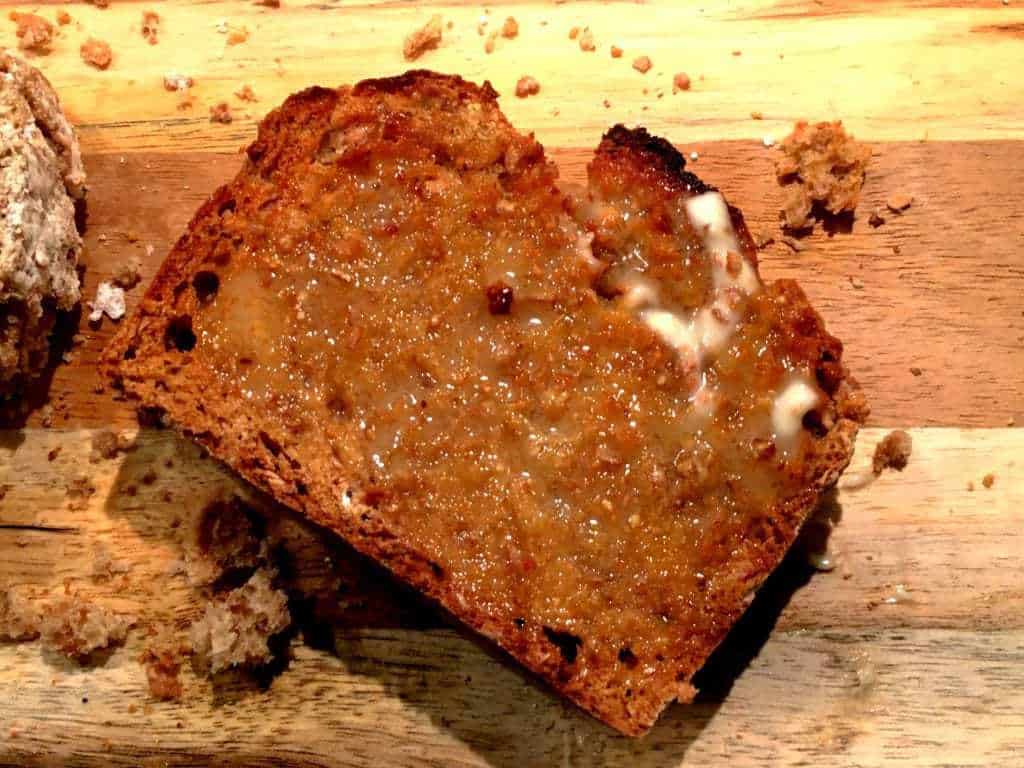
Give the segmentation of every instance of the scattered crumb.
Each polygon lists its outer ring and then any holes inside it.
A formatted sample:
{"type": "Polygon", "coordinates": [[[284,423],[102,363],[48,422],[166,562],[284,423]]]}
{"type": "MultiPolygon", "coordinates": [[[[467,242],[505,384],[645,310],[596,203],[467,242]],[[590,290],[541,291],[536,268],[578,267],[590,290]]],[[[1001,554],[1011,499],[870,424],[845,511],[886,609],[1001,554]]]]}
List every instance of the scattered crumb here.
{"type": "Polygon", "coordinates": [[[80,55],[83,61],[91,66],[101,70],[106,70],[110,65],[112,61],[112,50],[107,42],[93,38],[88,38],[80,47],[80,55]]]}
{"type": "Polygon", "coordinates": [[[110,580],[114,575],[128,573],[131,571],[131,565],[127,561],[113,559],[104,545],[98,543],[94,551],[94,556],[92,568],[92,578],[100,580],[110,580]]]}
{"type": "Polygon", "coordinates": [[[608,109],[611,107],[611,103],[608,99],[604,99],[602,103],[604,107],[604,108],[608,109]]]}
{"type": "Polygon", "coordinates": [[[570,40],[575,40],[578,38],[580,31],[580,27],[572,27],[569,31],[568,36],[570,40]]]}
{"type": "Polygon", "coordinates": [[[244,84],[233,94],[239,99],[246,102],[256,102],[257,99],[253,90],[249,84],[244,84]]]}
{"type": "Polygon", "coordinates": [[[501,36],[508,39],[513,39],[517,37],[519,33],[519,25],[514,17],[509,16],[505,20],[501,29],[501,36]]]}
{"type": "Polygon", "coordinates": [[[88,317],[89,322],[98,324],[105,313],[111,320],[118,320],[124,316],[126,310],[124,289],[107,281],[99,283],[94,301],[89,303],[92,310],[88,317]]]}
{"type": "Polygon", "coordinates": [[[230,107],[227,102],[221,102],[210,108],[210,122],[215,123],[228,124],[232,122],[233,118],[230,107]]]}
{"type": "Polygon", "coordinates": [[[886,201],[886,205],[892,212],[901,212],[909,208],[914,201],[914,197],[906,193],[893,193],[886,201]]]}
{"type": "Polygon", "coordinates": [[[159,14],[151,10],[145,10],[142,14],[141,33],[150,45],[154,45],[158,43],[158,39],[160,24],[161,20],[159,14]]]}
{"type": "Polygon", "coordinates": [[[921,368],[915,366],[911,366],[909,370],[911,374],[917,377],[921,376],[923,372],[921,368]]]}
{"type": "Polygon", "coordinates": [[[141,261],[136,257],[132,257],[127,262],[122,264],[115,273],[112,279],[113,284],[123,289],[129,290],[135,287],[141,280],[140,270],[141,268],[141,261]]]}
{"type": "Polygon", "coordinates": [[[751,119],[756,120],[763,120],[763,113],[760,111],[751,111],[750,114],[751,119]]]}
{"type": "Polygon", "coordinates": [[[150,695],[160,701],[178,700],[182,697],[183,687],[179,678],[182,654],[187,650],[182,643],[177,641],[166,631],[149,640],[138,661],[145,667],[150,695]]]}
{"type": "Polygon", "coordinates": [[[427,51],[435,49],[439,46],[442,40],[442,17],[435,14],[423,27],[413,32],[405,39],[403,47],[403,56],[408,61],[416,60],[427,51]]]}
{"type": "Polygon", "coordinates": [[[731,53],[732,56],[740,56],[742,55],[742,51],[737,49],[738,50],[733,50],[731,53]]]}
{"type": "Polygon", "coordinates": [[[854,276],[850,276],[849,279],[852,287],[857,290],[863,290],[864,286],[863,282],[858,278],[854,276]]]}
{"type": "Polygon", "coordinates": [[[249,37],[249,30],[244,26],[238,27],[231,27],[227,34],[226,45],[231,46],[241,44],[247,41],[249,37]]]}
{"type": "Polygon", "coordinates": [[[769,148],[775,145],[775,141],[773,137],[769,135],[765,135],[762,139],[762,143],[764,147],[769,148]]]}
{"type": "Polygon", "coordinates": [[[686,91],[690,90],[691,84],[691,80],[687,73],[683,72],[677,72],[673,78],[673,92],[674,94],[680,91],[686,91]]]}
{"type": "Polygon", "coordinates": [[[95,494],[96,490],[95,486],[88,477],[83,475],[73,479],[66,484],[66,496],[69,501],[69,508],[74,511],[84,510],[88,505],[89,499],[95,494]]]}
{"type": "Polygon", "coordinates": [[[92,652],[123,643],[133,622],[127,617],[115,613],[76,594],[67,594],[43,606],[40,630],[45,644],[69,658],[84,662],[92,652]]]}
{"type": "Polygon", "coordinates": [[[44,54],[50,51],[55,35],[54,27],[49,21],[35,14],[11,12],[10,17],[16,24],[16,35],[18,39],[18,47],[24,50],[44,54]]]}
{"type": "Polygon", "coordinates": [[[59,455],[62,449],[62,446],[57,446],[49,451],[48,450],[47,459],[49,462],[53,462],[59,455]]]}
{"type": "Polygon", "coordinates": [[[610,54],[612,58],[621,58],[623,54],[623,49],[613,44],[610,48],[610,54]]]}
{"type": "Polygon", "coordinates": [[[276,9],[281,7],[281,0],[255,0],[255,4],[265,7],[272,8],[276,9]]]}
{"type": "Polygon", "coordinates": [[[632,67],[640,73],[645,74],[651,69],[653,65],[651,59],[647,56],[639,56],[632,63],[632,67]]]}
{"type": "Polygon", "coordinates": [[[272,637],[287,629],[291,622],[285,593],[273,587],[272,580],[275,573],[262,567],[254,573],[244,585],[211,602],[202,617],[192,625],[190,632],[192,647],[200,663],[213,674],[237,666],[261,666],[270,661],[272,655],[269,643],[272,637]]]}
{"type": "Polygon", "coordinates": [[[968,481],[967,485],[966,487],[967,491],[972,492],[975,490],[975,486],[973,481],[968,481]]]}
{"type": "Polygon", "coordinates": [[[115,458],[121,453],[127,452],[134,447],[134,440],[126,433],[117,433],[109,429],[101,429],[92,435],[89,463],[97,463],[102,460],[110,460],[115,458]]]}
{"type": "Polygon", "coordinates": [[[487,37],[485,41],[484,46],[485,53],[490,54],[495,50],[496,42],[498,35],[498,31],[492,31],[487,37]]]}
{"type": "Polygon", "coordinates": [[[34,603],[20,592],[13,589],[0,590],[0,640],[17,642],[33,640],[39,637],[40,633],[39,627],[40,619],[38,610],[34,603]]]}
{"type": "Polygon", "coordinates": [[[990,489],[994,484],[996,478],[993,473],[989,473],[984,476],[982,480],[982,484],[986,489],[990,489]]]}
{"type": "Polygon", "coordinates": [[[536,79],[530,76],[523,76],[517,81],[515,89],[515,95],[520,98],[525,98],[529,96],[537,94],[540,90],[540,84],[536,79]]]}
{"type": "Polygon", "coordinates": [[[193,78],[176,72],[171,71],[165,74],[163,80],[165,90],[173,92],[177,92],[181,93],[186,91],[191,88],[194,84],[193,78]]]}
{"type": "Polygon", "coordinates": [[[110,0],[85,0],[90,4],[100,9],[104,9],[108,8],[110,4],[110,0]]]}
{"type": "Polygon", "coordinates": [[[592,52],[596,50],[593,34],[589,27],[585,27],[579,35],[578,41],[580,49],[585,52],[592,52]]]}
{"type": "Polygon", "coordinates": [[[872,468],[875,475],[880,475],[883,470],[890,468],[901,471],[907,466],[912,450],[912,441],[910,435],[905,430],[894,430],[884,437],[876,446],[872,462],[872,468]]]}
{"type": "Polygon", "coordinates": [[[68,12],[63,9],[59,9],[56,13],[56,20],[59,26],[66,26],[72,22],[72,18],[68,12]]]}
{"type": "Polygon", "coordinates": [[[697,161],[699,158],[699,154],[695,151],[691,151],[689,156],[692,161],[697,161]]]}
{"type": "Polygon", "coordinates": [[[881,216],[879,210],[876,208],[871,211],[868,222],[872,227],[876,228],[880,226],[885,223],[885,219],[881,216]]]}
{"type": "Polygon", "coordinates": [[[856,141],[844,131],[841,121],[811,124],[801,121],[795,125],[793,132],[780,143],[781,156],[776,162],[776,174],[785,191],[782,211],[786,228],[796,230],[809,226],[812,209],[816,203],[832,214],[852,212],[857,206],[872,148],[856,141]]]}

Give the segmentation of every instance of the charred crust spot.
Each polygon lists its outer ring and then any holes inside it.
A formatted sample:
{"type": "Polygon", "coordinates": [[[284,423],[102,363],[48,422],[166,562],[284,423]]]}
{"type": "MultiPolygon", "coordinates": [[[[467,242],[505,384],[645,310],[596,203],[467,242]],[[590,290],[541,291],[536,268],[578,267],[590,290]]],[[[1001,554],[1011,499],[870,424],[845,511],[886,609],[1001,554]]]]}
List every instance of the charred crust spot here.
{"type": "Polygon", "coordinates": [[[485,291],[488,303],[489,312],[493,315],[506,315],[510,313],[514,299],[514,292],[512,288],[501,280],[487,287],[485,291]]]}
{"type": "Polygon", "coordinates": [[[204,270],[196,273],[192,280],[192,286],[198,300],[202,304],[207,303],[214,298],[219,289],[220,278],[214,271],[204,270]]]}
{"type": "Polygon", "coordinates": [[[232,197],[218,204],[217,215],[223,216],[228,213],[233,213],[236,209],[236,202],[232,197]]]}
{"type": "Polygon", "coordinates": [[[607,151],[614,152],[619,149],[636,152],[644,157],[651,167],[659,170],[673,179],[679,182],[694,194],[700,194],[710,191],[715,191],[714,187],[706,184],[694,174],[685,170],[686,161],[684,157],[673,145],[663,138],[650,135],[645,128],[630,129],[618,123],[603,136],[599,151],[607,151]]]}
{"type": "Polygon", "coordinates": [[[172,319],[167,325],[164,337],[165,347],[168,351],[174,349],[180,352],[188,352],[195,348],[197,339],[192,327],[192,318],[188,315],[182,315],[172,319]]]}
{"type": "Polygon", "coordinates": [[[365,505],[375,509],[380,507],[389,498],[389,490],[378,486],[368,488],[363,495],[363,502],[365,505]]]}
{"type": "Polygon", "coordinates": [[[136,348],[134,346],[130,346],[125,349],[122,356],[123,360],[132,360],[136,358],[137,352],[136,348]]]}
{"type": "Polygon", "coordinates": [[[525,628],[525,619],[516,616],[513,620],[514,625],[517,630],[521,630],[525,628]]]}
{"type": "Polygon", "coordinates": [[[433,576],[437,580],[442,580],[445,576],[445,570],[438,563],[431,561],[428,564],[430,569],[433,576]]]}
{"type": "Polygon", "coordinates": [[[557,647],[564,661],[568,664],[572,664],[576,661],[579,649],[583,642],[581,638],[569,632],[557,630],[544,625],[543,630],[545,636],[551,643],[557,647]]]}
{"type": "Polygon", "coordinates": [[[813,434],[816,438],[822,438],[827,434],[829,430],[823,423],[821,414],[815,410],[810,410],[803,416],[802,423],[803,427],[813,434]]]}
{"type": "Polygon", "coordinates": [[[274,439],[266,432],[261,430],[259,433],[259,438],[267,450],[275,457],[279,456],[282,451],[282,447],[279,442],[274,439]]]}

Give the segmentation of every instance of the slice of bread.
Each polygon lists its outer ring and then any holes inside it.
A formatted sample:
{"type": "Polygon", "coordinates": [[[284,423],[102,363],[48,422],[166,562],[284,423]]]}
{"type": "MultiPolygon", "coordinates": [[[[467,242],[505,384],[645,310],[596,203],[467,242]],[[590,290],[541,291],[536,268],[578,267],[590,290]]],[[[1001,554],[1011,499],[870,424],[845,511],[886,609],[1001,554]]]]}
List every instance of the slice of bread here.
{"type": "Polygon", "coordinates": [[[642,734],[672,699],[692,699],[691,678],[742,612],[750,596],[780,560],[817,500],[848,463],[865,403],[841,364],[841,349],[794,283],[761,284],[755,250],[739,214],[691,174],[673,147],[640,131],[613,128],[598,148],[586,192],[567,195],[538,143],[514,130],[498,109],[495,91],[453,77],[418,71],[332,90],[315,88],[293,96],[264,120],[242,171],[201,208],[166,260],[138,309],[104,354],[105,373],[142,405],[164,410],[173,424],[256,485],[375,558],[597,717],[626,734],[642,734]]]}

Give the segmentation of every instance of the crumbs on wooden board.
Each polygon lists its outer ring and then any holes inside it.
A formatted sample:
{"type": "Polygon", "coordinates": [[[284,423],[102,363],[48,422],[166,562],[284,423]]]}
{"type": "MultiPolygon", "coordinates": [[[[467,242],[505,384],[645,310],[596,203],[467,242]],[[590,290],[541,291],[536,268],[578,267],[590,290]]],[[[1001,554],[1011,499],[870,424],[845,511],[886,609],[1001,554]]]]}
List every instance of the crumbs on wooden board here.
{"type": "Polygon", "coordinates": [[[515,88],[515,95],[520,98],[524,98],[539,93],[540,89],[540,84],[533,76],[522,76],[517,82],[515,88]]]}
{"type": "Polygon", "coordinates": [[[406,38],[403,45],[403,56],[408,61],[416,60],[426,52],[438,48],[442,40],[442,17],[435,13],[426,24],[410,33],[406,38]]]}

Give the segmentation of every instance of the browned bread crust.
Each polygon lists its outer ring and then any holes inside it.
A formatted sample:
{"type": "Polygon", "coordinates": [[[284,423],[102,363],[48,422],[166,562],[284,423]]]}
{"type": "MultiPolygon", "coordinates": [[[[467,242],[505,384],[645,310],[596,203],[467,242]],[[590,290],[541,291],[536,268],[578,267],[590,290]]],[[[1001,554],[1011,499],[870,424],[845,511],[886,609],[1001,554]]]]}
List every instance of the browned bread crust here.
{"type": "MultiPolygon", "coordinates": [[[[705,619],[676,657],[664,659],[641,690],[626,686],[620,665],[594,665],[583,676],[560,646],[570,641],[540,623],[516,621],[465,599],[441,566],[380,516],[375,497],[353,477],[341,476],[329,450],[307,448],[300,463],[291,434],[271,432],[258,409],[247,408],[228,383],[215,378],[202,366],[192,319],[216,285],[216,271],[238,258],[263,211],[274,207],[281,195],[301,196],[301,177],[313,157],[373,153],[373,144],[364,147],[356,118],[377,122],[381,132],[373,141],[388,142],[389,131],[430,131],[431,109],[439,104],[453,116],[429,151],[464,171],[501,167],[502,184],[522,185],[522,195],[541,212],[563,205],[554,171],[533,139],[516,133],[497,108],[497,96],[488,84],[478,87],[459,78],[420,71],[333,90],[312,88],[291,97],[263,121],[240,174],[205,202],[169,255],[134,316],[120,330],[101,360],[104,373],[143,405],[164,410],[176,427],[273,497],[342,535],[357,549],[374,558],[502,648],[564,695],[625,734],[642,734],[671,700],[692,698],[690,680],[742,612],[749,597],[780,560],[824,488],[833,483],[849,461],[856,430],[867,409],[841,364],[841,344],[829,335],[795,283],[779,282],[763,292],[779,337],[789,339],[790,353],[813,362],[818,383],[831,399],[820,412],[815,445],[799,468],[800,489],[767,513],[756,536],[744,535],[717,584],[705,619]],[[409,108],[405,98],[427,106],[424,114],[409,108]]],[[[592,168],[592,188],[606,173],[628,175],[637,186],[671,197],[691,195],[710,189],[685,170],[682,158],[667,142],[617,126],[604,138],[592,168]]],[[[742,247],[753,261],[756,252],[738,211],[730,210],[742,247]]],[[[581,223],[595,231],[601,227],[578,213],[581,223]]],[[[614,258],[614,244],[609,238],[604,250],[614,258]]]]}

